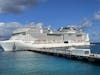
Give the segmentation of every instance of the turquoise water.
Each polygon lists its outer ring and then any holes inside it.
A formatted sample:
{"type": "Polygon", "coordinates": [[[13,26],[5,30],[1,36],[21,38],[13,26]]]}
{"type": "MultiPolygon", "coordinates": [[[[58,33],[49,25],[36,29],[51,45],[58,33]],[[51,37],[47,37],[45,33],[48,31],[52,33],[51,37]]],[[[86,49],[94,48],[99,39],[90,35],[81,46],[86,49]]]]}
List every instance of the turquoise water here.
{"type": "MultiPolygon", "coordinates": [[[[23,51],[11,52],[5,52],[1,51],[0,54],[0,75],[100,75],[100,65],[96,65],[83,62],[72,60],[67,59],[54,56],[46,55],[41,54],[27,51],[23,51]]],[[[92,48],[92,52],[96,52],[99,53],[100,51],[96,50],[98,51],[94,50],[95,49],[94,47],[90,47],[92,48]]],[[[95,47],[99,47],[99,48],[95,48],[100,50],[100,45],[96,45],[95,47]]]]}

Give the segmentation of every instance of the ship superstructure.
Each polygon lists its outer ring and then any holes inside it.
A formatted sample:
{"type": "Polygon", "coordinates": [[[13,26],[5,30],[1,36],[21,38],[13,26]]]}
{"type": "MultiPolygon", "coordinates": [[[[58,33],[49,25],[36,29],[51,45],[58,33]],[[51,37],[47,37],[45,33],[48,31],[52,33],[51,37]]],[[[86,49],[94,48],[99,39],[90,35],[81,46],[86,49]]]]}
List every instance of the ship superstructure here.
{"type": "Polygon", "coordinates": [[[55,31],[54,31],[49,28],[44,28],[40,25],[32,25],[30,26],[25,27],[21,28],[20,28],[14,31],[10,39],[6,41],[2,41],[1,44],[1,45],[5,51],[23,50],[30,50],[38,48],[49,48],[64,47],[75,46],[79,46],[90,45],[89,39],[89,35],[88,34],[81,31],[76,28],[77,27],[72,26],[63,28],[61,27],[59,30],[55,31]]]}

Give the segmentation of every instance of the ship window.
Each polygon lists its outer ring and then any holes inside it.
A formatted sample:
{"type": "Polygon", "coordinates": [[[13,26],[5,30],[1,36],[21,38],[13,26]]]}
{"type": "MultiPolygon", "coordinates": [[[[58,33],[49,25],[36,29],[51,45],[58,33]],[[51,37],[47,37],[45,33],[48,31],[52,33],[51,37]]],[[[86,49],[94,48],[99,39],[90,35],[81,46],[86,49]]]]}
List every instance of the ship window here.
{"type": "Polygon", "coordinates": [[[75,36],[80,37],[83,36],[81,35],[83,34],[79,34],[75,36]]]}
{"type": "Polygon", "coordinates": [[[47,36],[61,36],[61,34],[47,34],[47,36]]]}
{"type": "Polygon", "coordinates": [[[16,34],[12,34],[13,36],[18,35],[20,34],[18,33],[14,33],[16,34]]]}
{"type": "Polygon", "coordinates": [[[68,41],[64,41],[64,43],[68,43],[68,41]]]}
{"type": "Polygon", "coordinates": [[[21,34],[24,35],[26,35],[26,33],[24,32],[20,33],[11,34],[13,35],[13,36],[21,34]]]}
{"type": "Polygon", "coordinates": [[[22,35],[26,35],[25,31],[24,33],[23,31],[22,35]]]}
{"type": "Polygon", "coordinates": [[[83,53],[88,54],[89,54],[89,51],[86,51],[83,53]]]}
{"type": "Polygon", "coordinates": [[[73,35],[69,33],[68,35],[70,36],[73,35]]]}

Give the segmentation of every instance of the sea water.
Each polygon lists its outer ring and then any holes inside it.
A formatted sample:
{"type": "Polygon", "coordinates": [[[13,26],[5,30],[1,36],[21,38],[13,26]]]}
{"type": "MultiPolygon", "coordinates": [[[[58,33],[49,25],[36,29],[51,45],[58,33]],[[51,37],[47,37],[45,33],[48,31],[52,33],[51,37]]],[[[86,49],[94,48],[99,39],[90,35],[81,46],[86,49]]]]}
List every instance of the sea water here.
{"type": "MultiPolygon", "coordinates": [[[[25,51],[8,52],[6,52],[2,51],[2,48],[0,51],[0,75],[100,75],[100,65],[97,65],[84,62],[72,60],[67,59],[59,57],[47,55],[33,52],[25,51]]],[[[93,53],[97,53],[100,54],[100,44],[96,44],[95,46],[90,47],[90,48],[93,53]]]]}

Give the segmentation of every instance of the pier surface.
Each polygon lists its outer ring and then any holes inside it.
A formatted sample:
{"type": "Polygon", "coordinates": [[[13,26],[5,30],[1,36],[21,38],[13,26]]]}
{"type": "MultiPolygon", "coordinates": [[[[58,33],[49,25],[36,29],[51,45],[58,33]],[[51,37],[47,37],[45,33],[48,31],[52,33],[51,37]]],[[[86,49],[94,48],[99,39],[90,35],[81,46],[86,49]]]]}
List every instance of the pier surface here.
{"type": "Polygon", "coordinates": [[[66,51],[68,50],[63,50],[51,49],[47,48],[49,49],[39,49],[29,50],[27,51],[31,51],[39,53],[51,55],[56,56],[62,57],[75,60],[82,61],[95,64],[99,64],[100,66],[100,54],[95,54],[91,53],[90,55],[82,56],[78,55],[74,55],[70,52],[66,51]]]}

